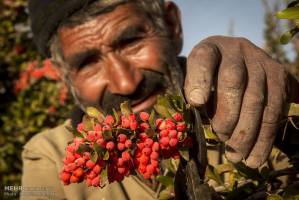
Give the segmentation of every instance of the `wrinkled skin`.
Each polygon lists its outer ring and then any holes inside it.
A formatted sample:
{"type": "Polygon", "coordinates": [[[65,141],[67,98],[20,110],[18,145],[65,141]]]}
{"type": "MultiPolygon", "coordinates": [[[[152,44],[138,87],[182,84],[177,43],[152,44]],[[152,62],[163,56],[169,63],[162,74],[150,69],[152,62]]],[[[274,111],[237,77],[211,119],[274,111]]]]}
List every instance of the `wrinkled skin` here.
{"type": "MultiPolygon", "coordinates": [[[[287,75],[284,67],[269,57],[260,49],[247,40],[240,38],[234,38],[215,36],[204,40],[194,47],[193,51],[188,57],[184,89],[187,100],[194,106],[201,106],[212,100],[214,107],[209,108],[214,112],[211,125],[221,140],[225,141],[227,158],[234,162],[245,159],[248,166],[257,167],[265,161],[272,147],[279,121],[282,115],[282,111],[287,99],[287,75]],[[215,90],[215,96],[211,96],[212,85],[215,90]]],[[[136,8],[133,4],[129,3],[118,6],[110,12],[97,16],[93,19],[75,27],[61,27],[58,32],[64,58],[69,67],[65,70],[61,70],[70,80],[76,95],[82,105],[94,105],[100,107],[106,92],[111,99],[118,96],[129,96],[135,93],[145,77],[144,70],[163,75],[166,80],[171,80],[169,70],[179,70],[170,68],[175,65],[175,59],[181,50],[182,38],[179,10],[173,2],[166,2],[165,7],[165,24],[170,34],[166,35],[157,31],[149,17],[136,8]]],[[[138,99],[132,100],[134,112],[149,108],[155,103],[157,94],[162,93],[163,89],[157,91],[151,91],[138,99]]]]}
{"type": "Polygon", "coordinates": [[[212,125],[213,129],[217,134],[220,140],[225,141],[226,147],[226,157],[233,162],[238,162],[244,159],[247,165],[254,168],[259,166],[265,162],[271,150],[287,98],[287,74],[283,66],[270,58],[267,54],[247,40],[242,38],[234,38],[215,36],[207,39],[199,43],[188,57],[187,74],[185,81],[185,88],[186,96],[191,104],[198,106],[205,104],[209,99],[212,86],[215,86],[215,94],[212,100],[215,106],[214,114],[212,118],[212,125]]]}

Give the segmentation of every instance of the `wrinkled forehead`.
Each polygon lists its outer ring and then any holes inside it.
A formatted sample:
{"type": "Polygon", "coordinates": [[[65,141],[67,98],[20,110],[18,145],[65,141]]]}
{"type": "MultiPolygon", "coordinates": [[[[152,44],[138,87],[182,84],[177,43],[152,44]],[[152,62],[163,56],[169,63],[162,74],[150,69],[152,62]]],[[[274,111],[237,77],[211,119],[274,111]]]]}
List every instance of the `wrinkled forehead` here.
{"type": "Polygon", "coordinates": [[[92,49],[88,47],[94,47],[95,42],[97,46],[103,45],[108,46],[112,46],[116,43],[123,38],[128,37],[134,35],[139,35],[146,32],[149,32],[150,29],[154,29],[154,25],[148,16],[143,12],[134,4],[130,3],[126,3],[118,6],[114,9],[109,12],[103,13],[95,16],[86,21],[75,26],[67,27],[69,26],[62,27],[59,29],[58,34],[60,41],[63,53],[70,54],[66,50],[73,52],[79,50],[69,48],[69,44],[70,45],[82,48],[92,49]]]}

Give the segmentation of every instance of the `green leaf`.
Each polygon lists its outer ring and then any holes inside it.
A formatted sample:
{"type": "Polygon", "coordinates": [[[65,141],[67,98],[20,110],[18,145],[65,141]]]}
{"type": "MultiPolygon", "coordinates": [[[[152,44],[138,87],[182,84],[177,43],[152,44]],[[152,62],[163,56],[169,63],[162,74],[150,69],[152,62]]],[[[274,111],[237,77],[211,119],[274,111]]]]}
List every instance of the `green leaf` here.
{"type": "Polygon", "coordinates": [[[99,110],[94,107],[87,107],[86,110],[87,115],[93,118],[94,118],[98,119],[101,114],[99,110]]]}
{"type": "Polygon", "coordinates": [[[166,189],[162,190],[159,194],[159,195],[158,199],[161,200],[166,200],[170,199],[174,197],[174,191],[173,187],[167,187],[166,189]]]}
{"type": "Polygon", "coordinates": [[[289,108],[287,116],[299,116],[299,104],[291,103],[289,108]]]}
{"type": "Polygon", "coordinates": [[[91,120],[93,119],[89,117],[85,115],[84,115],[82,120],[82,124],[83,123],[86,130],[93,130],[94,124],[93,120],[91,120]]]}
{"type": "Polygon", "coordinates": [[[282,44],[286,44],[290,42],[289,41],[293,38],[292,37],[299,32],[299,28],[297,27],[294,28],[286,32],[281,36],[280,41],[282,44]]]}
{"type": "Polygon", "coordinates": [[[174,184],[174,177],[166,176],[160,176],[160,175],[156,177],[156,180],[161,183],[165,186],[167,187],[169,186],[173,186],[174,184]]]}
{"type": "Polygon", "coordinates": [[[297,7],[290,7],[285,9],[281,11],[278,11],[276,14],[277,17],[281,19],[299,19],[299,7],[295,6],[297,7]]]}
{"type": "Polygon", "coordinates": [[[211,130],[211,127],[203,127],[205,135],[205,138],[208,139],[214,140],[218,140],[218,138],[215,133],[211,130]]]}
{"type": "Polygon", "coordinates": [[[183,112],[185,109],[185,105],[183,100],[182,97],[174,95],[169,97],[172,103],[174,109],[179,112],[183,112]]]}
{"type": "Polygon", "coordinates": [[[132,112],[131,106],[128,101],[124,101],[126,102],[121,103],[120,107],[121,111],[122,114],[126,116],[129,116],[132,112]]]}
{"type": "Polygon", "coordinates": [[[103,160],[105,161],[109,160],[109,152],[107,150],[104,155],[103,160]]]}
{"type": "Polygon", "coordinates": [[[89,152],[90,151],[90,147],[88,145],[84,144],[80,144],[78,150],[77,148],[76,153],[80,153],[89,152]]]}
{"type": "Polygon", "coordinates": [[[112,131],[110,130],[106,130],[102,132],[103,134],[103,136],[105,140],[109,140],[113,138],[112,131]]]}
{"type": "Polygon", "coordinates": [[[108,180],[108,174],[107,165],[105,168],[101,170],[100,177],[100,181],[101,179],[100,184],[101,182],[101,187],[104,187],[106,184],[108,180]]]}
{"type": "Polygon", "coordinates": [[[97,156],[103,157],[104,152],[104,148],[103,148],[99,145],[96,143],[93,144],[93,150],[99,155],[97,156]]]}
{"type": "Polygon", "coordinates": [[[268,196],[267,195],[267,200],[283,200],[283,199],[280,195],[276,194],[272,194],[268,196]]]}
{"type": "Polygon", "coordinates": [[[116,132],[117,136],[119,134],[123,134],[128,135],[126,136],[132,135],[133,132],[129,129],[121,128],[117,128],[116,132]]]}
{"type": "Polygon", "coordinates": [[[149,123],[152,129],[155,130],[155,120],[154,122],[155,118],[155,112],[156,111],[152,110],[149,118],[149,123]]]}
{"type": "Polygon", "coordinates": [[[234,166],[230,163],[225,163],[223,164],[222,164],[214,166],[214,167],[217,171],[219,174],[220,174],[233,171],[235,169],[234,166]]]}
{"type": "Polygon", "coordinates": [[[116,124],[118,124],[120,120],[120,116],[114,108],[113,109],[113,114],[116,121],[116,124]]]}
{"type": "Polygon", "coordinates": [[[220,185],[224,185],[224,184],[221,178],[219,173],[218,172],[216,168],[211,165],[208,165],[207,167],[205,176],[206,176],[210,179],[214,180],[215,181],[220,185]]]}
{"type": "Polygon", "coordinates": [[[152,129],[147,129],[145,132],[147,136],[151,138],[152,137],[155,135],[155,131],[152,129]]]}
{"type": "Polygon", "coordinates": [[[189,155],[189,151],[188,148],[181,148],[179,151],[180,155],[187,161],[189,161],[190,157],[189,155]]]}
{"type": "Polygon", "coordinates": [[[161,117],[166,118],[170,118],[172,117],[170,113],[169,114],[169,110],[165,107],[160,105],[155,105],[154,108],[155,110],[161,117]]]}
{"type": "Polygon", "coordinates": [[[95,164],[97,162],[99,155],[96,151],[92,151],[91,154],[91,158],[90,156],[91,162],[92,160],[95,164]]]}

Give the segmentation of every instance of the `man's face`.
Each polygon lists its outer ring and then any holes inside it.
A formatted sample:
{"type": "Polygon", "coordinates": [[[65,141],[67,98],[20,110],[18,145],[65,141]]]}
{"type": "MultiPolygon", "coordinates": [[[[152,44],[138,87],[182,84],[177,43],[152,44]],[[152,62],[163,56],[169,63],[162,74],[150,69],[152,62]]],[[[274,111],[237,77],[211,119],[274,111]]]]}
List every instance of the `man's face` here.
{"type": "Polygon", "coordinates": [[[95,106],[106,112],[110,112],[113,107],[117,107],[122,101],[129,100],[132,105],[133,112],[137,112],[149,108],[156,102],[156,98],[158,94],[164,92],[170,85],[169,65],[174,65],[174,61],[176,56],[169,37],[164,33],[158,31],[148,16],[131,3],[127,3],[116,7],[113,11],[97,16],[90,20],[80,25],[73,27],[63,27],[59,30],[58,34],[61,44],[63,56],[68,66],[67,74],[75,91],[76,97],[83,106],[95,106]]]}

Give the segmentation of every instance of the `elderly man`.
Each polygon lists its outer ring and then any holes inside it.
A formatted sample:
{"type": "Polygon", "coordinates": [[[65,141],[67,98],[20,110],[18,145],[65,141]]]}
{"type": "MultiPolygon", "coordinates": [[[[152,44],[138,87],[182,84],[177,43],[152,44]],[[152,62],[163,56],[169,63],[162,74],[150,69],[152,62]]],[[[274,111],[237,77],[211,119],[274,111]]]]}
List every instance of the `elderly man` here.
{"type": "MultiPolygon", "coordinates": [[[[212,114],[212,126],[221,141],[226,143],[226,157],[233,162],[238,162],[244,159],[248,166],[255,168],[264,163],[272,149],[279,121],[282,117],[283,109],[287,101],[298,101],[298,83],[290,79],[284,67],[272,59],[263,51],[244,38],[234,38],[219,36],[213,36],[202,41],[195,46],[185,63],[177,57],[182,48],[182,30],[179,10],[173,2],[160,0],[29,0],[29,8],[34,39],[41,53],[51,57],[70,89],[79,107],[83,110],[88,106],[95,106],[104,112],[108,112],[124,100],[130,100],[134,113],[149,108],[155,103],[157,95],[183,87],[188,102],[194,106],[199,107],[209,102],[209,110],[212,114]]],[[[38,134],[25,145],[23,153],[24,168],[22,182],[23,186],[49,188],[53,199],[157,199],[156,192],[134,176],[127,178],[122,183],[114,183],[102,189],[88,187],[81,183],[65,186],[60,182],[58,174],[62,167],[62,161],[67,143],[74,136],[64,128],[70,123],[69,119],[65,124],[61,125],[54,129],[38,134]]],[[[23,192],[22,199],[41,198],[37,195],[29,195],[23,192]]]]}

